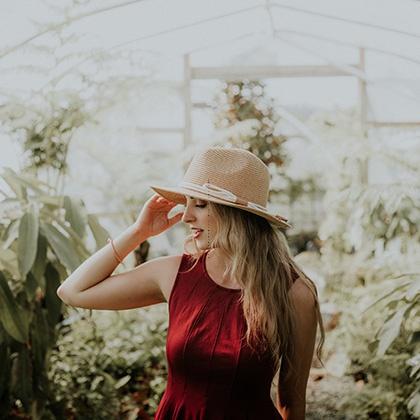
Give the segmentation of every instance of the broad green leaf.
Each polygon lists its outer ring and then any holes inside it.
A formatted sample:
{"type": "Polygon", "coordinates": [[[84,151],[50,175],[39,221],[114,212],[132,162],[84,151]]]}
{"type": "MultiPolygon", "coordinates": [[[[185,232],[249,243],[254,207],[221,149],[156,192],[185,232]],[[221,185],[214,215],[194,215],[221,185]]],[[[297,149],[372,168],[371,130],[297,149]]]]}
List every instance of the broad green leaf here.
{"type": "Polygon", "coordinates": [[[96,249],[99,249],[106,245],[107,238],[110,236],[108,231],[99,223],[97,218],[94,214],[89,214],[88,217],[88,223],[91,230],[95,239],[96,245],[96,249]]]}
{"type": "Polygon", "coordinates": [[[2,249],[0,246],[0,271],[6,271],[11,272],[12,276],[16,278],[20,276],[17,265],[17,256],[16,252],[10,249],[2,249]]]}
{"type": "Polygon", "coordinates": [[[29,319],[26,312],[22,308],[17,305],[15,301],[4,274],[0,271],[0,321],[7,332],[11,337],[20,342],[25,343],[28,341],[28,333],[29,319]]]}
{"type": "Polygon", "coordinates": [[[16,294],[14,299],[16,304],[21,307],[28,310],[29,312],[30,306],[30,305],[28,301],[26,292],[23,290],[19,290],[16,294]]]}
{"type": "Polygon", "coordinates": [[[2,247],[4,249],[8,249],[13,242],[18,238],[19,232],[20,219],[16,219],[11,222],[7,227],[4,233],[2,240],[4,240],[2,247]]]}
{"type": "Polygon", "coordinates": [[[413,300],[416,295],[420,293],[420,280],[414,280],[410,286],[408,288],[405,296],[407,299],[408,300],[413,300]]]}
{"type": "Polygon", "coordinates": [[[74,271],[81,263],[81,262],[75,250],[72,242],[52,225],[49,223],[41,223],[41,230],[45,235],[54,252],[58,258],[70,271],[74,271]]]}
{"type": "Polygon", "coordinates": [[[393,296],[392,300],[388,300],[386,303],[386,307],[393,312],[395,312],[396,309],[403,298],[405,294],[403,293],[405,292],[401,292],[396,295],[393,296]]]}
{"type": "Polygon", "coordinates": [[[367,306],[362,312],[363,313],[367,312],[367,311],[380,302],[384,300],[388,297],[392,295],[397,291],[405,287],[411,283],[410,279],[396,285],[393,285],[389,288],[384,291],[381,296],[367,306]]]}
{"type": "Polygon", "coordinates": [[[10,168],[5,168],[5,172],[1,175],[2,177],[12,190],[15,194],[18,199],[23,201],[26,197],[26,190],[11,174],[8,170],[10,168]]]}
{"type": "Polygon", "coordinates": [[[45,193],[41,187],[43,185],[52,188],[48,184],[42,183],[38,179],[33,177],[30,175],[21,172],[17,174],[13,169],[9,168],[5,168],[5,172],[10,178],[14,179],[16,183],[20,184],[22,187],[31,189],[38,194],[43,194],[45,193]]]}
{"type": "Polygon", "coordinates": [[[78,234],[80,238],[84,237],[86,229],[87,215],[84,208],[83,203],[79,198],[79,200],[73,199],[66,195],[64,198],[65,218],[70,224],[73,230],[78,234]]]}
{"type": "Polygon", "coordinates": [[[369,351],[373,353],[375,350],[376,348],[377,350],[377,346],[379,342],[379,340],[378,339],[374,339],[374,340],[369,342],[367,345],[367,346],[369,350],[369,351]]]}
{"type": "Polygon", "coordinates": [[[1,359],[0,368],[0,400],[3,400],[5,394],[9,388],[11,371],[10,366],[11,368],[10,359],[10,348],[8,342],[2,342],[0,345],[0,361],[1,359]]]}
{"type": "Polygon", "coordinates": [[[378,334],[379,342],[377,353],[377,356],[383,356],[388,348],[397,337],[400,332],[400,327],[405,315],[411,308],[414,304],[405,304],[394,313],[392,315],[385,323],[378,334]]]}
{"type": "Polygon", "coordinates": [[[0,323],[0,343],[5,343],[9,344],[8,342],[10,341],[10,337],[6,332],[1,322],[0,323]]]}
{"type": "Polygon", "coordinates": [[[68,274],[65,267],[60,263],[61,262],[57,260],[53,262],[54,269],[55,268],[59,274],[60,281],[65,280],[63,279],[67,278],[68,274]]]}
{"type": "Polygon", "coordinates": [[[19,269],[23,279],[24,279],[34,263],[37,251],[39,224],[38,219],[32,207],[22,216],[19,227],[18,250],[18,261],[19,269]]]}
{"type": "Polygon", "coordinates": [[[54,328],[57,323],[59,322],[61,314],[62,302],[57,295],[56,291],[60,285],[60,277],[58,272],[54,266],[50,263],[48,263],[45,274],[46,280],[46,291],[45,295],[48,321],[51,328],[54,328]]]}
{"type": "Polygon", "coordinates": [[[32,366],[29,349],[23,345],[18,354],[17,361],[17,367],[16,378],[17,380],[15,388],[16,396],[21,400],[26,411],[29,411],[30,407],[30,402],[32,398],[32,366]]]}
{"type": "Polygon", "coordinates": [[[34,176],[25,172],[21,172],[17,173],[15,172],[16,177],[29,186],[35,190],[36,188],[40,193],[44,193],[45,192],[41,189],[44,188],[51,190],[54,190],[54,188],[46,182],[45,182],[34,176]]]}
{"type": "Polygon", "coordinates": [[[90,256],[90,252],[86,249],[84,242],[76,232],[70,227],[65,223],[58,219],[56,219],[55,222],[61,228],[69,235],[69,239],[71,240],[74,245],[74,248],[79,257],[84,259],[90,256]]]}
{"type": "Polygon", "coordinates": [[[413,366],[413,368],[411,370],[409,374],[409,377],[413,377],[418,373],[416,372],[420,372],[420,363],[416,364],[418,365],[413,366]]]}
{"type": "Polygon", "coordinates": [[[45,291],[45,286],[44,273],[47,261],[47,240],[45,236],[39,233],[38,237],[37,252],[35,260],[31,270],[32,273],[36,279],[38,284],[41,288],[44,293],[45,291]]]}
{"type": "Polygon", "coordinates": [[[410,411],[412,414],[413,418],[417,418],[416,419],[420,418],[420,396],[418,392],[418,389],[415,389],[408,399],[407,407],[410,411]]]}
{"type": "Polygon", "coordinates": [[[39,376],[45,368],[45,359],[50,343],[50,329],[46,319],[46,316],[44,311],[38,302],[35,306],[34,314],[31,326],[31,348],[33,356],[34,366],[34,377],[39,376]]]}
{"type": "Polygon", "coordinates": [[[63,197],[61,196],[54,196],[44,195],[40,195],[38,196],[37,197],[38,201],[47,205],[54,207],[62,207],[63,203],[63,197]]]}
{"type": "Polygon", "coordinates": [[[28,300],[31,301],[35,298],[35,293],[38,287],[38,283],[32,272],[30,271],[27,276],[26,279],[25,286],[25,290],[28,300]]]}
{"type": "Polygon", "coordinates": [[[74,242],[76,246],[82,249],[84,250],[82,251],[88,252],[85,246],[83,239],[74,231],[72,227],[70,227],[65,223],[58,219],[54,220],[59,226],[61,228],[69,235],[70,239],[74,242]]]}

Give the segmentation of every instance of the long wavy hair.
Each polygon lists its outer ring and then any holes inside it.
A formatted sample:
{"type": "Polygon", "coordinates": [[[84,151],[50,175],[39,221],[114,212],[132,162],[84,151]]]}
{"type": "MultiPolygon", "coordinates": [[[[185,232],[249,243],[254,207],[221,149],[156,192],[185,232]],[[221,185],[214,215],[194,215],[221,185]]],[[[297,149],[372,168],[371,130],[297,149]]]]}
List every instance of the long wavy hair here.
{"type": "MultiPolygon", "coordinates": [[[[325,335],[316,286],[293,260],[284,233],[265,218],[236,208],[208,201],[209,209],[215,217],[216,225],[215,236],[210,244],[210,248],[218,247],[230,262],[223,275],[235,280],[243,289],[240,297],[247,328],[245,336],[248,345],[258,354],[270,352],[276,373],[280,366],[280,359],[285,353],[290,366],[293,368],[287,352],[293,350],[290,338],[295,327],[293,313],[295,309],[287,293],[293,282],[293,278],[300,277],[314,296],[317,321],[320,326],[321,338],[316,351],[317,356],[322,366],[321,356],[325,335]]],[[[200,257],[208,250],[199,250],[192,235],[188,235],[184,243],[184,252],[191,256],[194,263],[188,271],[194,268],[200,257]]]]}

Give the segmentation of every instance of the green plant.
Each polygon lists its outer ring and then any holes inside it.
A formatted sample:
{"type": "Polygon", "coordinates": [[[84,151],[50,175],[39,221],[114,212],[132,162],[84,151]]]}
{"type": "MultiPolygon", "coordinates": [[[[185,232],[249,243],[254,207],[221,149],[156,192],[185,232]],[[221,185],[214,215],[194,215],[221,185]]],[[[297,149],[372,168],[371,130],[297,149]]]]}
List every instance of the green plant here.
{"type": "Polygon", "coordinates": [[[57,339],[57,325],[63,318],[61,301],[55,293],[59,285],[90,253],[84,244],[89,228],[95,239],[98,250],[106,243],[107,232],[101,226],[93,215],[87,214],[82,201],[70,197],[51,194],[52,187],[25,173],[17,173],[7,167],[1,175],[12,191],[0,204],[2,211],[0,227],[0,352],[3,357],[0,385],[0,412],[6,416],[11,412],[24,412],[35,418],[51,415],[59,408],[54,406],[54,389],[49,382],[47,376],[49,355],[57,339]]]}
{"type": "Polygon", "coordinates": [[[320,167],[328,167],[323,176],[322,182],[327,190],[324,199],[325,216],[319,230],[319,236],[322,241],[321,258],[326,278],[325,296],[339,308],[339,324],[328,334],[327,347],[335,350],[338,346],[346,360],[345,373],[355,379],[354,392],[346,392],[340,400],[342,411],[350,413],[352,418],[408,419],[418,418],[419,408],[418,340],[420,327],[418,314],[419,304],[419,286],[418,257],[420,249],[418,175],[419,161],[416,142],[409,143],[397,150],[395,145],[387,135],[382,136],[372,131],[367,136],[363,135],[354,113],[335,112],[328,114],[322,113],[312,118],[312,127],[323,142],[322,153],[314,154],[314,158],[320,167]],[[382,171],[374,172],[378,163],[382,171]]]}
{"type": "Polygon", "coordinates": [[[1,111],[0,118],[3,122],[3,130],[7,132],[9,136],[22,145],[22,160],[21,167],[23,172],[35,174],[39,179],[46,174],[46,181],[52,184],[51,179],[54,178],[58,188],[59,179],[64,177],[68,171],[67,162],[67,156],[70,143],[76,130],[88,121],[92,119],[86,110],[86,105],[79,95],[74,93],[65,93],[49,92],[36,99],[40,102],[36,105],[28,101],[19,101],[15,98],[8,103],[1,111]]]}
{"type": "MultiPolygon", "coordinates": [[[[310,206],[312,201],[318,200],[319,187],[317,178],[309,176],[298,177],[289,175],[288,168],[291,161],[285,146],[288,140],[287,136],[278,131],[281,118],[276,109],[276,103],[267,93],[265,82],[257,80],[243,80],[237,81],[224,82],[222,90],[217,95],[214,107],[215,111],[214,122],[215,126],[221,135],[223,146],[230,146],[242,148],[251,152],[260,158],[267,166],[271,174],[269,200],[272,205],[288,206],[288,210],[296,215],[294,204],[310,206]],[[305,204],[300,203],[301,198],[305,200],[305,204]]],[[[314,232],[313,227],[308,228],[306,223],[306,229],[314,232]]],[[[303,218],[307,220],[309,216],[305,214],[303,218]]]]}
{"type": "Polygon", "coordinates": [[[335,296],[335,301],[346,302],[341,304],[340,322],[338,327],[330,332],[328,338],[328,348],[336,353],[344,352],[345,356],[343,370],[343,382],[349,378],[353,381],[353,385],[345,389],[338,399],[336,409],[352,418],[367,419],[371,418],[386,419],[412,419],[414,411],[410,405],[415,403],[415,398],[419,390],[419,381],[413,377],[411,371],[415,365],[412,355],[418,353],[418,345],[413,338],[418,327],[418,320],[414,311],[406,315],[401,325],[393,334],[394,340],[390,340],[389,327],[384,327],[386,319],[390,319],[399,307],[404,305],[403,298],[395,308],[384,305],[387,300],[380,300],[381,296],[387,295],[392,288],[398,288],[396,283],[401,284],[404,280],[394,279],[389,279],[381,284],[372,284],[365,287],[349,288],[341,292],[340,296],[335,296]],[[385,340],[388,344],[384,354],[378,352],[380,340],[385,340]]]}
{"type": "MultiPolygon", "coordinates": [[[[399,393],[401,397],[402,406],[415,418],[420,418],[420,401],[419,397],[420,391],[420,319],[418,315],[420,307],[420,273],[405,273],[391,280],[393,284],[384,290],[381,296],[367,307],[364,312],[370,311],[382,305],[381,311],[387,310],[388,314],[383,325],[377,330],[369,347],[371,351],[376,348],[375,360],[378,359],[385,366],[395,366],[395,363],[388,364],[388,358],[386,354],[390,349],[395,341],[400,340],[399,353],[400,357],[402,348],[407,355],[404,359],[404,364],[398,372],[405,372],[406,386],[400,388],[399,393]],[[413,367],[410,372],[409,366],[413,367]]],[[[383,377],[384,368],[380,373],[383,377]]]]}
{"type": "Polygon", "coordinates": [[[390,280],[392,282],[392,286],[385,289],[380,297],[368,306],[363,312],[371,310],[381,304],[383,305],[382,310],[387,309],[389,313],[380,329],[376,331],[374,338],[377,345],[376,356],[383,356],[396,338],[401,335],[405,338],[406,344],[416,344],[419,342],[420,328],[420,318],[416,317],[420,307],[420,273],[406,273],[390,280]],[[413,330],[404,328],[408,324],[412,326],[413,330]],[[408,322],[412,320],[412,324],[408,322]]]}
{"type": "Polygon", "coordinates": [[[277,166],[282,166],[286,160],[286,156],[281,146],[286,141],[286,137],[275,133],[276,124],[278,123],[279,117],[275,111],[273,100],[267,97],[265,90],[265,84],[260,81],[245,81],[228,82],[224,84],[223,89],[218,96],[218,112],[215,119],[215,124],[217,128],[237,127],[238,131],[230,131],[226,140],[233,145],[239,145],[255,154],[263,160],[266,165],[273,164],[277,166]],[[245,122],[251,123],[244,134],[238,126],[245,122]]]}
{"type": "Polygon", "coordinates": [[[110,418],[131,418],[135,415],[145,419],[152,419],[166,384],[166,371],[165,342],[167,326],[167,314],[158,307],[119,312],[109,311],[96,311],[90,316],[85,316],[87,311],[79,311],[81,316],[75,317],[62,325],[57,345],[51,354],[49,378],[55,384],[57,401],[65,407],[66,417],[97,419],[110,418]]]}

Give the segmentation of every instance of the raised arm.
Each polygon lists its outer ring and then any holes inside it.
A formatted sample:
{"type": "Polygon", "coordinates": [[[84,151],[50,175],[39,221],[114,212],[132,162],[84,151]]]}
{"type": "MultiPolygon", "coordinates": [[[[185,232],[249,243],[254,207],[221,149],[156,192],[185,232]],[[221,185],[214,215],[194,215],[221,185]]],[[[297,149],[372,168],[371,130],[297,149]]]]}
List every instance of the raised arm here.
{"type": "MultiPolygon", "coordinates": [[[[145,306],[165,301],[160,285],[160,275],[170,273],[166,267],[173,267],[167,257],[157,258],[140,265],[133,270],[117,275],[111,275],[118,263],[110,242],[88,258],[65,280],[57,290],[57,295],[66,303],[73,306],[91,309],[127,309],[145,306]]],[[[158,194],[154,194],[145,204],[136,222],[124,231],[114,239],[114,245],[122,259],[149,237],[157,235],[172,226],[180,220],[182,213],[178,213],[168,220],[168,213],[176,204],[162,198],[158,194]]]]}

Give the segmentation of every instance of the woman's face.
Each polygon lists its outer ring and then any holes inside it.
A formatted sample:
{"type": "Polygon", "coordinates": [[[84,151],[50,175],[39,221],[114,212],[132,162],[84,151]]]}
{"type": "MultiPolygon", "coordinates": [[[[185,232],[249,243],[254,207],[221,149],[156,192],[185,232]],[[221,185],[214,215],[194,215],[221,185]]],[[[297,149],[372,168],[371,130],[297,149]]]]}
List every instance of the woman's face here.
{"type": "Polygon", "coordinates": [[[214,216],[212,214],[208,201],[201,199],[188,196],[186,198],[187,201],[182,219],[182,221],[188,224],[193,235],[198,248],[202,250],[210,248],[210,244],[215,235],[216,229],[216,224],[214,216]]]}

